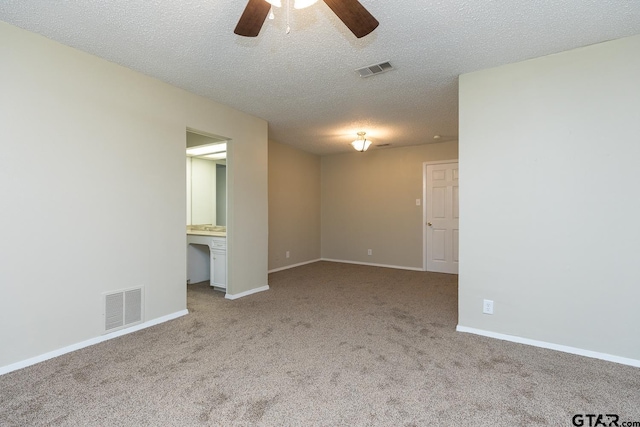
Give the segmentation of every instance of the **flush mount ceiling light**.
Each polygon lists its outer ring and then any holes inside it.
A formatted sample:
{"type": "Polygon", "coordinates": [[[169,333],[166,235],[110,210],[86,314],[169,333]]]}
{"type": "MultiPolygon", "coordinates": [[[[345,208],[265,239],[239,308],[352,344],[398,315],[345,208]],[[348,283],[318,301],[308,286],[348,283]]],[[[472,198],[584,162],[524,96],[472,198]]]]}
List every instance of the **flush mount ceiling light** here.
{"type": "Polygon", "coordinates": [[[436,142],[446,142],[455,140],[459,139],[457,135],[441,135],[437,134],[439,135],[434,135],[433,138],[436,142]]]}
{"type": "Polygon", "coordinates": [[[369,147],[371,143],[371,141],[366,139],[365,136],[366,132],[357,132],[358,138],[351,143],[355,150],[362,152],[366,151],[369,147]]]}
{"type": "Polygon", "coordinates": [[[226,143],[218,143],[212,144],[202,145],[186,149],[187,156],[201,156],[215,153],[226,152],[226,143]]]}

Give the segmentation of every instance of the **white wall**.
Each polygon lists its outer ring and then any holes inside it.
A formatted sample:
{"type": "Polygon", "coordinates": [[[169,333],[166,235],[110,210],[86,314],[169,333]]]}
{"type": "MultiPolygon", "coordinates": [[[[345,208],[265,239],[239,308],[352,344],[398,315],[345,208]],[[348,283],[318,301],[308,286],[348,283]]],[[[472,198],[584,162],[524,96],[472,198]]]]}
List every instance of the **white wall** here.
{"type": "Polygon", "coordinates": [[[638,184],[640,179],[640,35],[545,57],[464,75],[460,79],[460,240],[459,325],[639,360],[640,342],[638,332],[640,321],[640,241],[638,184]],[[495,315],[481,314],[482,298],[495,300],[495,315]]]}
{"type": "Polygon", "coordinates": [[[235,294],[267,285],[267,122],[261,120],[87,54],[0,22],[0,201],[0,367],[99,336],[102,330],[101,293],[144,284],[146,321],[186,309],[185,164],[185,130],[189,128],[229,138],[229,219],[228,223],[229,293],[235,294]]]}

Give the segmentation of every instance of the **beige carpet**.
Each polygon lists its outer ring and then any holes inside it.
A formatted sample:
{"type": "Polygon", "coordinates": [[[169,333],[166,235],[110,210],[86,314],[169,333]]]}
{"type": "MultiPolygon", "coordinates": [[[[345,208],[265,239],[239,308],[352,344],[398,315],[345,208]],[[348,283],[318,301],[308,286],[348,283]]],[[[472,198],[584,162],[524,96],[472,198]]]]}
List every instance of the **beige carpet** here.
{"type": "Polygon", "coordinates": [[[147,426],[234,425],[363,426],[367,425],[414,426],[570,426],[574,413],[619,414],[620,421],[640,421],[640,369],[627,366],[455,332],[457,313],[457,276],[321,262],[269,275],[271,290],[231,302],[202,283],[188,287],[188,316],[91,347],[0,377],[0,426],[147,426]]]}

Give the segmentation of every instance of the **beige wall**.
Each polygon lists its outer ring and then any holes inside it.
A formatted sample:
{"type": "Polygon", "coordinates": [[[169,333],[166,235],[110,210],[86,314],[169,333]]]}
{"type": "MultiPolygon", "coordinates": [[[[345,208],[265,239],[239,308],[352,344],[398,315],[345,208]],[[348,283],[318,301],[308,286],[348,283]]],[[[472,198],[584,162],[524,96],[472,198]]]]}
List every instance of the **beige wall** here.
{"type": "Polygon", "coordinates": [[[327,259],[388,265],[419,269],[423,269],[423,251],[422,206],[416,206],[416,199],[422,199],[423,183],[423,161],[452,160],[458,158],[457,141],[425,145],[384,149],[373,149],[364,153],[355,152],[322,157],[322,181],[321,204],[322,236],[321,240],[322,258],[327,259]],[[367,249],[372,249],[372,256],[367,255],[367,249]]]}
{"type": "Polygon", "coordinates": [[[267,196],[267,122],[194,95],[125,68],[0,22],[0,143],[2,147],[0,158],[0,260],[0,368],[97,337],[102,333],[102,293],[141,285],[145,287],[145,321],[184,311],[186,307],[186,251],[185,220],[186,188],[185,149],[187,128],[229,138],[229,288],[232,295],[267,285],[268,213],[267,196]]]}
{"type": "Polygon", "coordinates": [[[320,259],[320,157],[273,141],[269,141],[269,267],[270,270],[320,259]],[[286,251],[290,251],[290,259],[285,258],[286,251]]]}
{"type": "Polygon", "coordinates": [[[464,75],[460,79],[460,239],[459,326],[576,348],[640,361],[640,341],[638,337],[640,289],[640,241],[638,184],[640,180],[640,113],[640,35],[536,59],[464,75]],[[494,315],[482,315],[482,299],[494,299],[494,315]]]}

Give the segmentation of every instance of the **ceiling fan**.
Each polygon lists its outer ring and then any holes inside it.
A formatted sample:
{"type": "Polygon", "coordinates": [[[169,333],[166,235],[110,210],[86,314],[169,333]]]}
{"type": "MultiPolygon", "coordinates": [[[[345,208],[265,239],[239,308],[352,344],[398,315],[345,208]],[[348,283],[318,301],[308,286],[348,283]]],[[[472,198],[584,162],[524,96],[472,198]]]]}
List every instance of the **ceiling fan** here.
{"type": "MultiPolygon", "coordinates": [[[[353,33],[357,38],[361,38],[372,32],[380,23],[360,4],[358,0],[323,0],[332,10],[337,16],[353,33]]],[[[247,5],[234,31],[235,34],[247,37],[256,37],[260,31],[263,24],[271,8],[271,4],[265,0],[249,0],[247,5]]]]}

